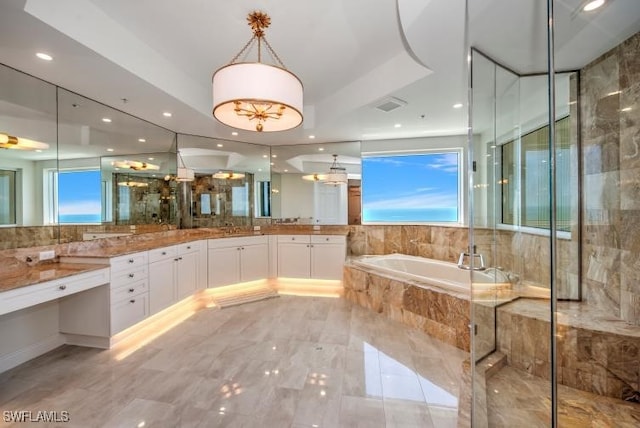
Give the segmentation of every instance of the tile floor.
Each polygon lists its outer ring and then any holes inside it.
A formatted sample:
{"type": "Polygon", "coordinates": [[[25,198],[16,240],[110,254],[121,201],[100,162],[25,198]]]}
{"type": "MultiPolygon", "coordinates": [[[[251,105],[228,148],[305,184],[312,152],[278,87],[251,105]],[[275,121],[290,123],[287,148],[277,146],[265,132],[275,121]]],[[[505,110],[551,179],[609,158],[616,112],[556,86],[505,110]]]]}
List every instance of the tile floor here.
{"type": "MultiPolygon", "coordinates": [[[[509,367],[505,367],[487,380],[487,395],[488,421],[490,427],[513,427],[542,428],[550,426],[550,382],[531,375],[524,371],[509,367]]],[[[588,427],[601,428],[636,428],[640,426],[640,405],[608,397],[598,395],[564,386],[559,384],[558,389],[559,404],[558,409],[558,426],[584,428],[588,427]]]]}
{"type": "Polygon", "coordinates": [[[0,410],[69,411],[70,422],[58,424],[64,427],[329,427],[456,427],[461,364],[467,353],[341,299],[283,296],[278,298],[224,309],[204,309],[125,358],[118,360],[122,350],[117,348],[109,351],[70,346],[65,346],[0,375],[0,410]]]}

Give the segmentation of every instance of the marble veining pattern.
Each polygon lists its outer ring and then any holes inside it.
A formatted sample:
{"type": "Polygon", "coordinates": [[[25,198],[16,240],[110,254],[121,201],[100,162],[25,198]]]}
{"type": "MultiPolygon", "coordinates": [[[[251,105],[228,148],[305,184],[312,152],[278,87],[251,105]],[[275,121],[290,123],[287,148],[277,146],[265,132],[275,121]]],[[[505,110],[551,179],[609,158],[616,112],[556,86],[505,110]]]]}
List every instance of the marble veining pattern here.
{"type": "Polygon", "coordinates": [[[629,268],[630,260],[640,259],[640,194],[638,181],[640,172],[640,82],[638,70],[640,54],[640,32],[595,60],[581,70],[581,106],[583,149],[583,196],[585,200],[583,234],[583,297],[590,305],[610,311],[630,323],[640,326],[640,314],[637,308],[640,295],[634,273],[629,268]]]}
{"type": "Polygon", "coordinates": [[[111,350],[64,346],[0,375],[0,410],[67,410],[70,415],[69,427],[165,426],[200,427],[457,427],[459,384],[463,361],[469,354],[342,299],[283,296],[277,299],[222,309],[205,309],[124,358],[120,357],[128,345],[124,343],[111,350]]]}

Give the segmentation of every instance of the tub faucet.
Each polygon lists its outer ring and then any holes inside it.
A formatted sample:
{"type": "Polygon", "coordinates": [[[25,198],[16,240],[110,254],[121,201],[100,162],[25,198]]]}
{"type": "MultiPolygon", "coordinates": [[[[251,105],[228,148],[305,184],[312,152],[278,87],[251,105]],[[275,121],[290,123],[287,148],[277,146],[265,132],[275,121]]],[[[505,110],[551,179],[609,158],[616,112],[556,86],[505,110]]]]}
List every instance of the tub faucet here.
{"type": "Polygon", "coordinates": [[[482,271],[487,269],[482,255],[478,253],[473,253],[461,252],[457,264],[458,268],[465,270],[469,270],[482,271]],[[471,261],[472,257],[475,261],[477,259],[480,264],[476,266],[474,262],[474,265],[472,269],[471,265],[471,261]],[[468,264],[465,264],[465,258],[468,259],[468,264]]]}

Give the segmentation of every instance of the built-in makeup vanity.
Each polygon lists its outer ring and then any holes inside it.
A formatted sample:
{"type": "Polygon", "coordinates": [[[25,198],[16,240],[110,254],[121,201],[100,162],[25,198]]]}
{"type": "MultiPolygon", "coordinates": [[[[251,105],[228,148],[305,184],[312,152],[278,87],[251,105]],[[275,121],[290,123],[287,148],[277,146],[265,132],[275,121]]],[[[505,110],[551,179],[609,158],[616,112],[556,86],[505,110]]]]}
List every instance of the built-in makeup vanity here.
{"type": "Polygon", "coordinates": [[[140,325],[149,325],[179,309],[198,310],[207,304],[205,289],[214,289],[250,281],[262,281],[265,286],[275,285],[279,278],[307,278],[341,280],[346,251],[346,231],[340,234],[303,230],[280,234],[251,233],[226,235],[215,230],[177,231],[145,235],[144,239],[133,237],[119,237],[59,248],[56,263],[42,262],[22,270],[11,276],[5,275],[0,281],[0,373],[63,344],[110,348],[136,331],[140,325]]]}

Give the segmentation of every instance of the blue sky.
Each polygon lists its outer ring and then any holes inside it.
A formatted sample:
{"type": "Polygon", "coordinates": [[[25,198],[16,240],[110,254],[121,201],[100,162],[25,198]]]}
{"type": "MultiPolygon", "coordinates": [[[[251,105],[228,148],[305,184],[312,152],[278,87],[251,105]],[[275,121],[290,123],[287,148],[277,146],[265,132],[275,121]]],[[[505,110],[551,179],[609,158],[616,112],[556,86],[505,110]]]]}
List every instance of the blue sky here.
{"type": "Polygon", "coordinates": [[[458,153],[429,153],[425,154],[399,155],[379,157],[364,157],[362,161],[362,194],[363,208],[370,209],[396,209],[443,208],[458,208],[458,153]]]}
{"type": "Polygon", "coordinates": [[[79,171],[67,172],[61,171],[58,175],[58,209],[60,215],[79,214],[101,214],[101,176],[99,170],[88,170],[86,171],[79,171]]]}

